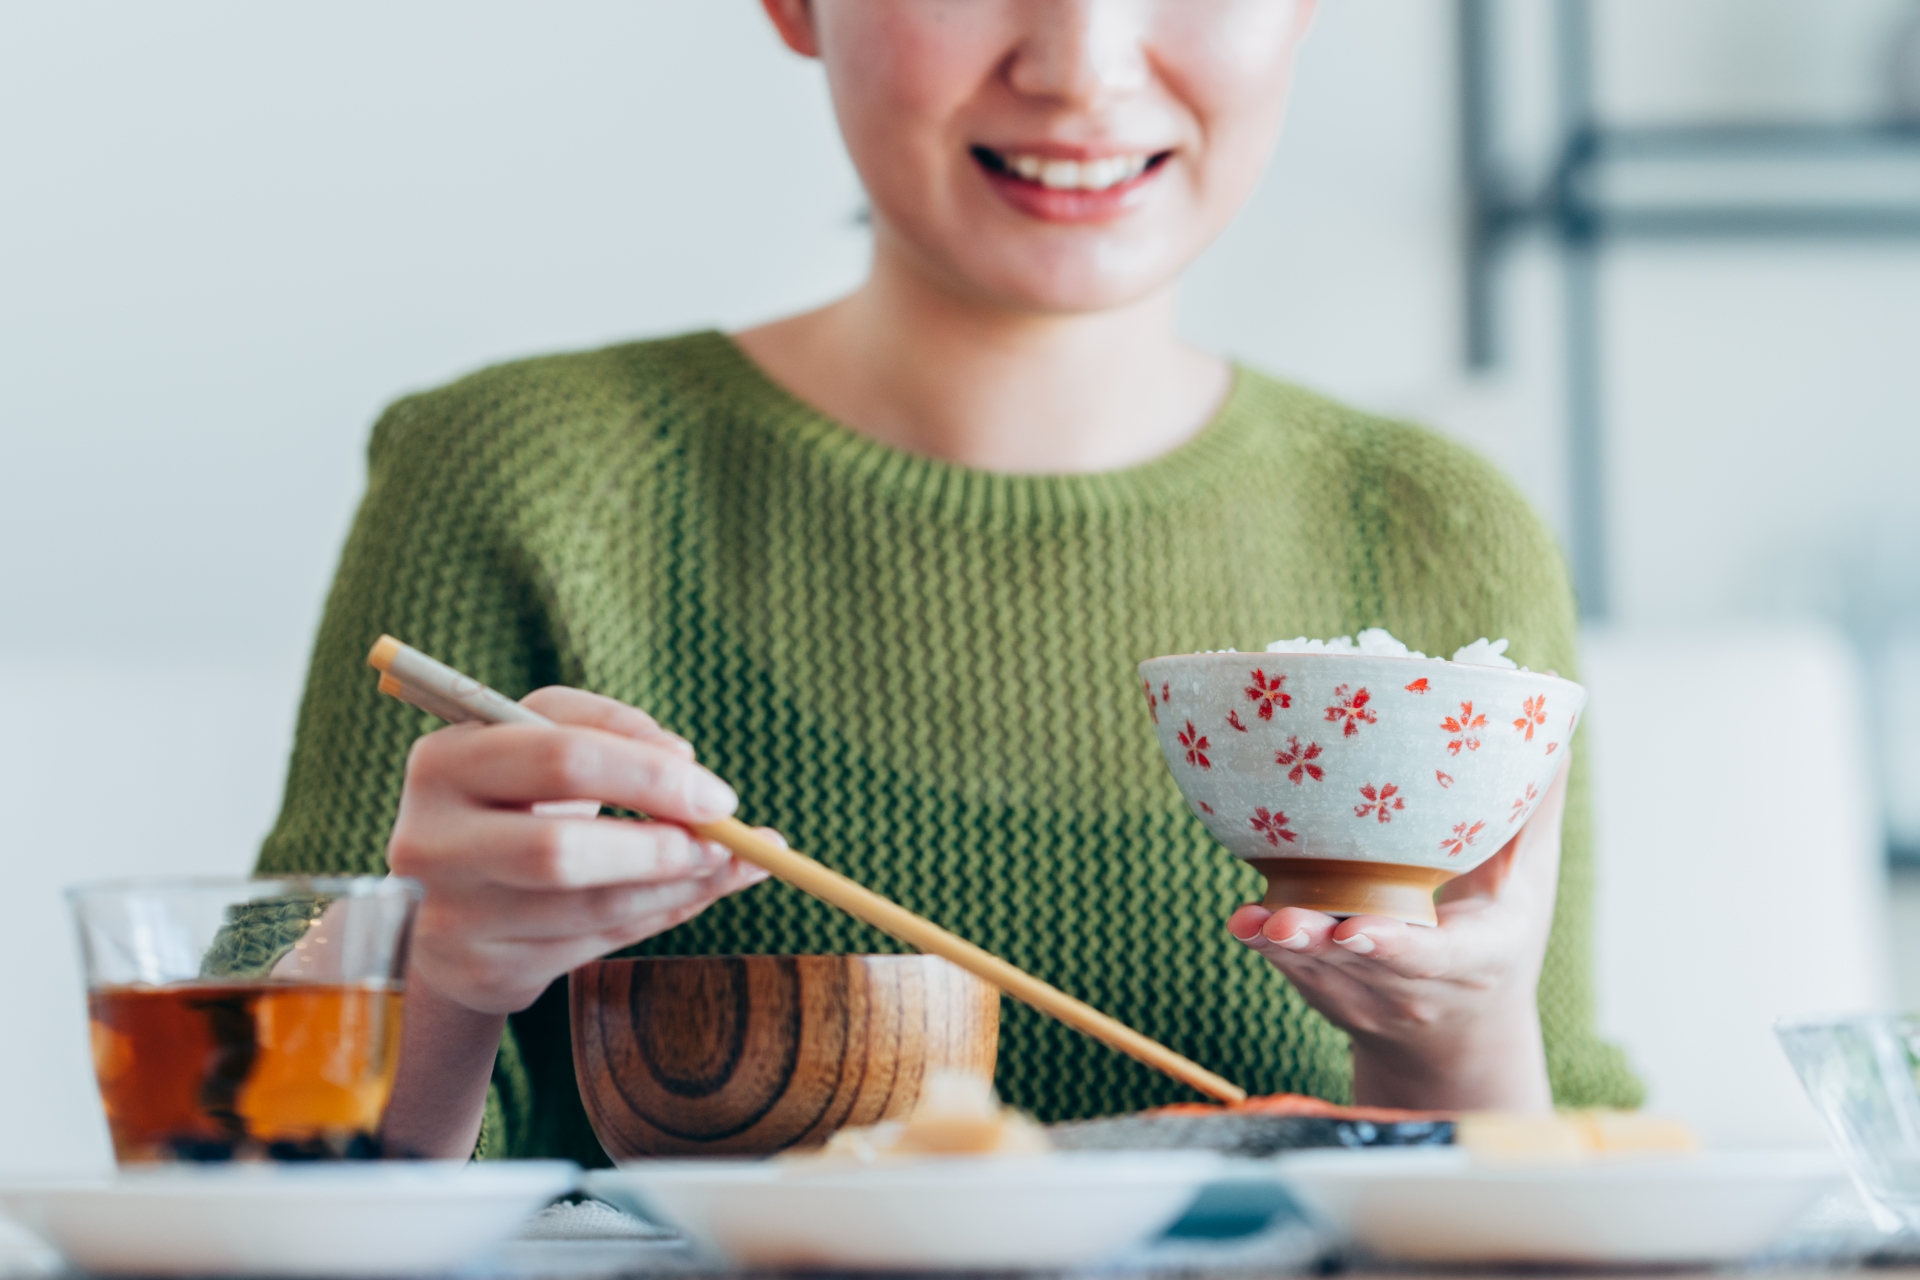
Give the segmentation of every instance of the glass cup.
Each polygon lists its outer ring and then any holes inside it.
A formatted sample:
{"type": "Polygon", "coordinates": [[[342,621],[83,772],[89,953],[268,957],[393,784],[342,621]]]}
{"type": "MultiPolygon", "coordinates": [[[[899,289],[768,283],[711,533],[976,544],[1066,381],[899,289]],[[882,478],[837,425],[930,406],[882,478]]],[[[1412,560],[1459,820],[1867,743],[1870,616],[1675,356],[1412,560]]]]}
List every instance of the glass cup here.
{"type": "Polygon", "coordinates": [[[1775,1026],[1776,1035],[1815,1106],[1823,1118],[1875,1220],[1883,1230],[1920,1229],[1920,1015],[1882,1015],[1823,1020],[1784,1020],[1775,1026]]]}
{"type": "Polygon", "coordinates": [[[117,1159],[122,1165],[180,1161],[352,1159],[379,1156],[378,1131],[397,1067],[407,949],[422,890],[417,882],[396,878],[139,879],[79,887],[68,893],[79,932],[87,983],[93,1059],[117,1159]]]}

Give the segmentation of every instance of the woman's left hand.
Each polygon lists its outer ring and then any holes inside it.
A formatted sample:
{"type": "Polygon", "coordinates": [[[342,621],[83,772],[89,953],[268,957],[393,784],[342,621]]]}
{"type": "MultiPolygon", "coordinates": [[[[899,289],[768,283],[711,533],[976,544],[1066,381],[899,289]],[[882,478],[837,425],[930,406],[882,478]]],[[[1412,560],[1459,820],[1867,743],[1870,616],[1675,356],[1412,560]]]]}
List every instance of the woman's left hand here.
{"type": "Polygon", "coordinates": [[[1379,916],[1336,917],[1292,907],[1271,911],[1257,905],[1242,906],[1228,922],[1233,935],[1271,961],[1314,1008],[1348,1033],[1353,1045],[1354,1099],[1357,1104],[1429,1109],[1545,1112],[1552,1107],[1536,1004],[1537,985],[1554,911],[1567,778],[1566,764],[1525,827],[1486,863],[1444,886],[1437,907],[1440,927],[1430,928],[1379,916]]]}

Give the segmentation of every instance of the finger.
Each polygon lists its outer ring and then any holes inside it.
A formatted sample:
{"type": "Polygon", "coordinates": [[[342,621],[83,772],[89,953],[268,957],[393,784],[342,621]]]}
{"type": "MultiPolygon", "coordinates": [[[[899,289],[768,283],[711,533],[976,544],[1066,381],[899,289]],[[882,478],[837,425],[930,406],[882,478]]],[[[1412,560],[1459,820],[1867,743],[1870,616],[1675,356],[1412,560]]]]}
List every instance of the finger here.
{"type": "Polygon", "coordinates": [[[709,881],[719,886],[718,897],[737,892],[769,880],[772,875],[763,869],[735,858],[730,864],[709,881]]]}
{"type": "Polygon", "coordinates": [[[638,740],[664,743],[690,757],[694,755],[694,747],[686,739],[664,728],[646,712],[613,698],[562,685],[554,685],[535,690],[522,699],[522,704],[556,722],[595,729],[638,740]]]}
{"type": "Polygon", "coordinates": [[[471,981],[482,987],[511,986],[510,980],[528,971],[561,975],[587,963],[662,934],[700,914],[718,898],[706,897],[593,934],[541,942],[504,941],[478,948],[468,965],[471,981]]]}
{"type": "Polygon", "coordinates": [[[1470,871],[1446,883],[1442,888],[1437,900],[1441,904],[1459,902],[1475,898],[1496,899],[1510,875],[1521,837],[1517,834],[1484,862],[1470,871]]]}
{"type": "Polygon", "coordinates": [[[1513,837],[1481,865],[1444,885],[1437,899],[1441,904],[1458,903],[1477,898],[1497,900],[1505,896],[1509,882],[1518,874],[1526,890],[1551,896],[1557,881],[1561,827],[1564,815],[1571,758],[1569,753],[1534,813],[1513,837]]]}
{"type": "Polygon", "coordinates": [[[1432,951],[1409,936],[1417,932],[1436,932],[1431,929],[1420,929],[1390,917],[1361,915],[1344,918],[1329,934],[1329,958],[1333,963],[1384,965],[1391,967],[1411,951],[1417,959],[1432,951]]]}
{"type": "Polygon", "coordinates": [[[474,944],[536,942],[595,938],[610,930],[623,930],[696,901],[714,899],[724,892],[731,869],[723,863],[710,876],[657,883],[623,883],[591,889],[532,891],[487,883],[457,895],[441,895],[422,908],[421,930],[461,937],[474,944]]]}
{"type": "Polygon", "coordinates": [[[1247,904],[1236,910],[1228,921],[1229,932],[1238,942],[1251,943],[1274,912],[1259,904],[1247,904]]]}
{"type": "Polygon", "coordinates": [[[1490,874],[1492,896],[1501,899],[1552,900],[1556,892],[1561,850],[1561,840],[1571,762],[1570,756],[1562,765],[1538,807],[1503,853],[1506,857],[1490,874]]]}
{"type": "Polygon", "coordinates": [[[436,825],[433,845],[424,848],[413,841],[410,828],[398,830],[388,852],[391,870],[433,884],[492,884],[519,890],[564,890],[628,883],[653,883],[706,877],[727,863],[729,855],[721,846],[695,839],[683,828],[673,824],[605,819],[566,819],[502,811],[457,809],[436,825]]]}
{"type": "Polygon", "coordinates": [[[1230,931],[1252,949],[1271,961],[1284,967],[1290,967],[1311,959],[1326,947],[1328,936],[1337,922],[1334,917],[1300,908],[1284,908],[1268,913],[1252,936],[1247,936],[1245,928],[1264,908],[1250,907],[1241,909],[1230,922],[1230,931]]]}
{"type": "Polygon", "coordinates": [[[1570,751],[1537,810],[1523,827],[1522,836],[1526,842],[1541,841],[1548,843],[1557,851],[1567,802],[1572,761],[1570,751]]]}
{"type": "MultiPolygon", "coordinates": [[[[624,917],[613,895],[596,905],[604,911],[598,929],[558,930],[553,937],[490,937],[463,930],[458,909],[450,910],[445,896],[430,895],[423,907],[418,952],[437,954],[443,990],[461,990],[469,1007],[506,1013],[525,1006],[551,979],[586,962],[657,935],[691,919],[720,898],[759,881],[752,868],[729,865],[704,881],[663,887],[651,904],[659,909],[624,917]],[[529,975],[543,976],[528,990],[529,975]]],[[[525,908],[528,899],[548,895],[515,894],[515,907],[525,908]]],[[[581,900],[588,894],[550,895],[581,900]]]]}
{"type": "Polygon", "coordinates": [[[1388,917],[1360,916],[1342,921],[1330,939],[1326,962],[1361,976],[1369,973],[1409,980],[1470,980],[1481,974],[1497,971],[1505,964],[1513,947],[1514,912],[1506,910],[1448,918],[1440,927],[1416,926],[1388,917]]]}
{"type": "Polygon", "coordinates": [[[695,917],[724,897],[760,882],[765,874],[755,875],[750,867],[728,867],[705,882],[708,892],[658,913],[644,915],[623,926],[614,927],[600,933],[583,959],[591,959],[661,934],[695,917]]]}
{"type": "Polygon", "coordinates": [[[484,804],[518,806],[559,799],[592,799],[675,821],[705,823],[732,814],[738,799],[728,785],[679,751],[600,730],[570,726],[502,725],[462,734],[436,733],[418,743],[412,772],[422,786],[443,786],[484,804]]]}

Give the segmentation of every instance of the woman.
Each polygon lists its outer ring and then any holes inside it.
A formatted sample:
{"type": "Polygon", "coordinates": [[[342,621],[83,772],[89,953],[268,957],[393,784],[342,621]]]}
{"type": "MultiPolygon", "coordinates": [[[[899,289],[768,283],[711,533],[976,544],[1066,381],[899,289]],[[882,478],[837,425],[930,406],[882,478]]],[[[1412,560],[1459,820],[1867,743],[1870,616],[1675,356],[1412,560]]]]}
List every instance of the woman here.
{"type": "MultiPolygon", "coordinates": [[[[1541,524],[1490,467],[1430,434],[1363,416],[1181,344],[1174,332],[1174,284],[1253,187],[1276,136],[1313,0],[764,0],[785,43],[824,65],[841,128],[873,204],[873,266],[863,286],[826,308],[733,335],[702,334],[503,366],[394,405],[374,431],[369,484],[317,645],[283,813],[261,856],[262,871],[395,871],[425,881],[390,1140],[426,1154],[557,1154],[602,1163],[573,1087],[561,977],[577,963],[637,943],[645,953],[885,951],[885,938],[692,840],[679,825],[735,811],[1248,1086],[1411,1106],[1516,1108],[1633,1100],[1632,1077],[1593,1033],[1586,975],[1587,822],[1577,774],[1497,858],[1452,888],[1438,930],[1242,905],[1253,881],[1186,813],[1145,725],[1132,667],[1145,656],[1384,626],[1427,652],[1504,634],[1523,664],[1572,669],[1573,614],[1559,556],[1541,524]],[[377,695],[358,664],[378,633],[389,630],[539,709],[559,728],[443,728],[377,695]],[[533,805],[580,796],[651,816],[650,822],[545,817],[533,805]]],[[[1128,1109],[1181,1097],[1178,1087],[1021,1007],[1006,1010],[1001,1092],[1048,1119],[1128,1109]]]]}

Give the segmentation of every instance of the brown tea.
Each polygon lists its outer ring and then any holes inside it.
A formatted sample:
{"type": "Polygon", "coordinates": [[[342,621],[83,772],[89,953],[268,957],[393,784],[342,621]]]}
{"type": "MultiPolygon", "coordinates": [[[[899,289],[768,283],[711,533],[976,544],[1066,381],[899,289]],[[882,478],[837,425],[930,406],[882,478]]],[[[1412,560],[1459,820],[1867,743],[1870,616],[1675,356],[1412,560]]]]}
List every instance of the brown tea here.
{"type": "Polygon", "coordinates": [[[191,983],[97,988],[89,996],[93,1057],[117,1158],[121,1163],[185,1160],[356,1158],[378,1155],[378,1129],[392,1086],[398,1055],[402,1008],[401,993],[381,986],[276,983],[271,981],[191,983]]]}

